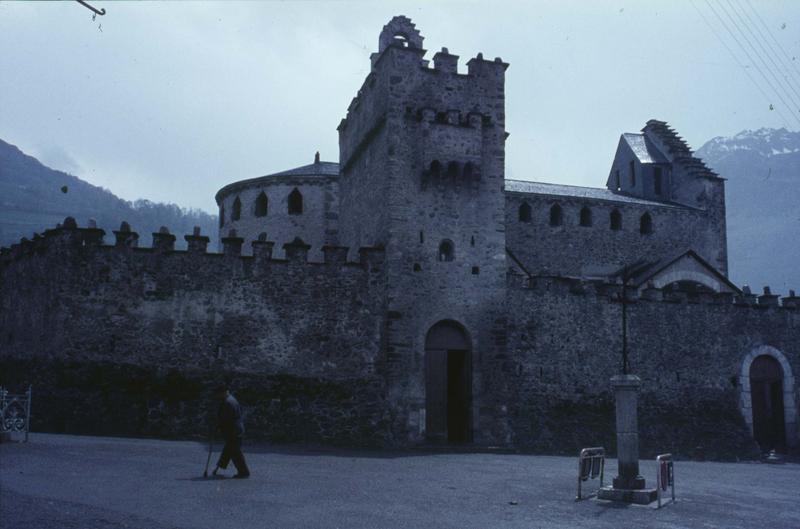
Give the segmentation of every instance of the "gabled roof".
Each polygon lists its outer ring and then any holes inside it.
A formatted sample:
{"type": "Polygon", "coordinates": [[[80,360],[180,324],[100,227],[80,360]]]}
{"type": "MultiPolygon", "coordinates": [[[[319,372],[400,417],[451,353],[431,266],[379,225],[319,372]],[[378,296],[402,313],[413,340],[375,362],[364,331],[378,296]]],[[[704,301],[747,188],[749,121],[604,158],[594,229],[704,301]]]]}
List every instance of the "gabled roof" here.
{"type": "Polygon", "coordinates": [[[689,249],[676,254],[659,259],[647,261],[643,261],[624,267],[611,275],[611,278],[621,278],[626,269],[632,273],[629,284],[636,287],[642,287],[660,275],[662,275],[684,258],[689,258],[702,268],[705,273],[713,277],[717,281],[731,289],[735,293],[740,294],[741,290],[725,276],[701,257],[693,250],[689,249]]]}
{"type": "Polygon", "coordinates": [[[637,133],[623,133],[622,137],[634,154],[642,164],[666,164],[670,162],[661,151],[656,146],[652,141],[643,134],[637,133]]]}

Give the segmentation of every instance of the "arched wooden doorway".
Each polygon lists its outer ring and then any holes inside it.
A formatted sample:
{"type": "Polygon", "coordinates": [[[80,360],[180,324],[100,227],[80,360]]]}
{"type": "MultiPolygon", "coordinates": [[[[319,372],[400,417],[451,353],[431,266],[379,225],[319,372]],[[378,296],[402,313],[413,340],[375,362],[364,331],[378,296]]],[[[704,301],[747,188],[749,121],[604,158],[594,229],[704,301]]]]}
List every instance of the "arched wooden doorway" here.
{"type": "Polygon", "coordinates": [[[444,320],[433,325],[427,334],[425,347],[426,405],[426,434],[429,440],[454,443],[465,443],[472,441],[471,412],[472,390],[472,368],[471,342],[464,328],[454,321],[444,320]]]}
{"type": "Polygon", "coordinates": [[[762,451],[775,449],[780,450],[785,450],[785,439],[783,373],[780,363],[770,355],[761,355],[754,359],[750,367],[750,387],[752,402],[753,434],[762,451]]]}

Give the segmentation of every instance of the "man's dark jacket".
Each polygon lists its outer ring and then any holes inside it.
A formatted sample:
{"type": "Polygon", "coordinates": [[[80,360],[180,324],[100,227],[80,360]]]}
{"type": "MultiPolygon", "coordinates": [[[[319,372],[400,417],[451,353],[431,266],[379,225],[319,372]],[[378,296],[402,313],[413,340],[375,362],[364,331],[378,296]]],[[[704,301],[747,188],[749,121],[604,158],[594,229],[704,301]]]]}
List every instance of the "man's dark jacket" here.
{"type": "Polygon", "coordinates": [[[218,412],[218,428],[225,439],[235,438],[241,438],[244,432],[244,425],[240,406],[238,402],[232,395],[228,395],[220,404],[218,412]]]}

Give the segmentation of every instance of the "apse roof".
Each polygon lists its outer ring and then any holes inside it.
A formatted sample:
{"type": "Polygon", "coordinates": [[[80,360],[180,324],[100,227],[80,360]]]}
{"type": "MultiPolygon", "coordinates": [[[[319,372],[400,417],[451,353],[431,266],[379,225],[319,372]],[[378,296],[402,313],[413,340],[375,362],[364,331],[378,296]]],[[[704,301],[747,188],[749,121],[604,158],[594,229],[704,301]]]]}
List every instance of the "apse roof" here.
{"type": "Polygon", "coordinates": [[[218,203],[222,196],[235,190],[255,185],[268,184],[273,179],[277,179],[283,177],[315,177],[324,178],[337,177],[339,174],[339,164],[335,162],[328,162],[320,161],[311,164],[259,177],[234,182],[225,186],[218,191],[215,197],[218,203]]]}

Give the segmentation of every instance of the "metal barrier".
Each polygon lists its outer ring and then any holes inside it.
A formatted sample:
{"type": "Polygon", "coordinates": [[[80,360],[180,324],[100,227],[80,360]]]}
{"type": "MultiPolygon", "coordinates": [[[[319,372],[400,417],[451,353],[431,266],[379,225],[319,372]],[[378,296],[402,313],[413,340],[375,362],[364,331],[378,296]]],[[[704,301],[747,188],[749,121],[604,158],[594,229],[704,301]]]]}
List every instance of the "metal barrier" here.
{"type": "Polygon", "coordinates": [[[30,425],[30,416],[32,387],[30,386],[25,394],[11,394],[4,388],[0,386],[0,432],[7,432],[11,433],[20,432],[24,432],[25,436],[25,442],[28,442],[28,437],[30,425]]]}
{"type": "MultiPolygon", "coordinates": [[[[577,494],[576,501],[582,499],[582,482],[599,477],[600,479],[600,488],[603,487],[605,452],[603,447],[595,447],[582,449],[579,455],[578,468],[577,494]]],[[[595,492],[586,497],[590,497],[597,493],[595,492]]]]}
{"type": "Polygon", "coordinates": [[[674,472],[674,462],[671,454],[664,454],[656,456],[657,470],[656,484],[658,508],[661,508],[662,504],[662,493],[667,491],[668,486],[671,488],[671,494],[672,502],[675,503],[674,472]]]}

